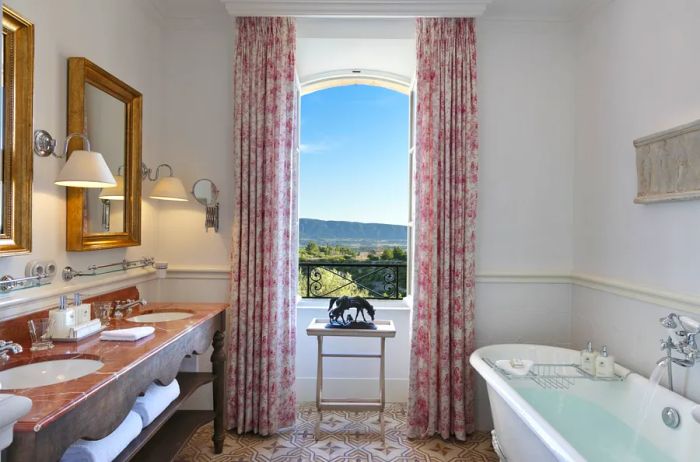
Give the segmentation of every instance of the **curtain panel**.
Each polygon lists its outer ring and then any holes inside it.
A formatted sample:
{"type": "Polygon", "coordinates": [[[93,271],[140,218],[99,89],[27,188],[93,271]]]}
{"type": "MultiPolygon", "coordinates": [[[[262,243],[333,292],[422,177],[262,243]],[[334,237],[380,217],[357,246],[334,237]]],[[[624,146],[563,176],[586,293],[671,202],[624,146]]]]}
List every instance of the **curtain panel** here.
{"type": "Polygon", "coordinates": [[[474,429],[474,375],[467,361],[474,348],[475,246],[475,224],[477,204],[478,160],[478,136],[476,76],[476,46],[474,22],[472,18],[426,18],[417,20],[417,139],[415,183],[416,193],[415,231],[416,235],[414,302],[413,309],[408,418],[408,437],[428,437],[438,433],[444,438],[455,437],[463,441],[474,429]]]}
{"type": "Polygon", "coordinates": [[[257,18],[237,18],[233,82],[234,89],[233,142],[234,171],[231,182],[234,192],[234,211],[231,265],[231,284],[227,347],[229,362],[227,381],[227,425],[239,433],[251,432],[267,436],[293,424],[295,416],[295,341],[298,227],[297,206],[298,160],[296,151],[298,115],[298,97],[295,84],[295,57],[296,37],[294,20],[290,18],[257,18]]]}

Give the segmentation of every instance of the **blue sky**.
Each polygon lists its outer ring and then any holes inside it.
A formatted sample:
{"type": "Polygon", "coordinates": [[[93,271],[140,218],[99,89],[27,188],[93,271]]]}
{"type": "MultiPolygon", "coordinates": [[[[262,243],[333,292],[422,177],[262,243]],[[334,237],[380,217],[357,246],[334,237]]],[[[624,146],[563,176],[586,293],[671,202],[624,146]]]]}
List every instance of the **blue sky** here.
{"type": "Polygon", "coordinates": [[[299,217],[306,218],[396,224],[406,224],[408,209],[408,99],[406,95],[385,88],[362,85],[354,85],[326,89],[302,96],[301,111],[301,143],[299,217]]]}

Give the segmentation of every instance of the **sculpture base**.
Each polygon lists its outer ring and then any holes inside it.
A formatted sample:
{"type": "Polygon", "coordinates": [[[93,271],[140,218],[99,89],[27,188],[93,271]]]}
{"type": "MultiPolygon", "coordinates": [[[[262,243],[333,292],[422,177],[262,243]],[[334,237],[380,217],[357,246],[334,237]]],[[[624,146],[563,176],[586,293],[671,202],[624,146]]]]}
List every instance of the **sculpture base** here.
{"type": "Polygon", "coordinates": [[[349,329],[363,329],[376,330],[377,328],[375,324],[371,322],[363,322],[353,321],[345,324],[331,323],[326,324],[325,328],[349,329]]]}

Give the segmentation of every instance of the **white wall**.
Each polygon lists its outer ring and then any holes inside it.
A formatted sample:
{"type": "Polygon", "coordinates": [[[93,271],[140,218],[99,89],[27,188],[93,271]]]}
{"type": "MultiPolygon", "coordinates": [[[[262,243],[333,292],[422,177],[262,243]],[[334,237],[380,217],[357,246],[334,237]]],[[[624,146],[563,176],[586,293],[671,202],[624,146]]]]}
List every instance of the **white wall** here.
{"type": "MultiPolygon", "coordinates": [[[[55,1],[5,0],[6,4],[31,21],[35,27],[34,93],[34,129],[47,129],[58,141],[60,151],[66,135],[67,79],[67,58],[73,56],[86,57],[115,75],[144,94],[143,127],[143,158],[150,166],[161,152],[161,139],[159,121],[162,109],[160,105],[160,61],[161,31],[158,19],[149,3],[138,0],[71,0],[55,1]]],[[[90,264],[109,262],[155,254],[157,250],[155,230],[157,223],[157,213],[150,201],[144,199],[142,207],[142,246],[134,248],[81,253],[65,251],[65,188],[53,185],[54,180],[66,160],[34,157],[33,202],[33,247],[31,255],[0,258],[0,274],[9,274],[15,277],[23,276],[26,263],[33,259],[54,259],[59,270],[68,264],[81,270],[90,264]]],[[[54,281],[54,287],[64,285],[58,276],[54,281]]],[[[23,293],[18,291],[16,297],[21,298],[23,293]]]]}
{"type": "MultiPolygon", "coordinates": [[[[632,204],[636,191],[636,169],[633,139],[700,118],[700,92],[696,89],[700,76],[700,61],[696,58],[700,39],[700,3],[691,1],[615,0],[578,23],[576,49],[576,126],[574,264],[575,272],[646,287],[652,292],[666,291],[674,294],[700,296],[697,283],[700,275],[697,263],[700,252],[700,201],[647,205],[632,204]]],[[[664,300],[649,303],[595,289],[576,287],[573,293],[573,342],[581,344],[591,337],[597,345],[606,342],[621,363],[648,375],[660,355],[658,339],[665,335],[657,320],[672,310],[664,300]]],[[[700,370],[696,370],[687,390],[700,400],[700,370]]],[[[700,313],[695,304],[695,318],[700,313]]]]}
{"type": "Polygon", "coordinates": [[[568,273],[572,268],[573,187],[572,182],[574,135],[573,104],[574,90],[572,47],[574,39],[568,22],[504,21],[483,19],[477,22],[478,76],[480,123],[480,164],[477,251],[479,272],[568,273]]]}
{"type": "Polygon", "coordinates": [[[197,265],[227,267],[229,259],[233,210],[231,178],[233,174],[232,143],[232,79],[234,48],[233,19],[227,14],[223,5],[219,3],[220,13],[195,20],[169,20],[163,32],[163,71],[162,90],[165,95],[160,122],[163,136],[160,142],[161,162],[168,162],[190,192],[196,179],[210,178],[220,190],[220,230],[218,234],[212,230],[204,232],[205,208],[190,197],[190,201],[167,203],[160,207],[160,222],[157,234],[159,249],[159,257],[173,265],[197,265]]]}

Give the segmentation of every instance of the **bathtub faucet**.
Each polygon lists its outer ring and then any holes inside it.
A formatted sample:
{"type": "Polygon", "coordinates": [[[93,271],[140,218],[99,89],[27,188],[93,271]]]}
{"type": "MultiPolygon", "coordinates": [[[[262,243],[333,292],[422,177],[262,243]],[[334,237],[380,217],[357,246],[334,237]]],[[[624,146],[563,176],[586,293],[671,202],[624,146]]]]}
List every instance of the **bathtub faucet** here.
{"type": "Polygon", "coordinates": [[[662,326],[673,332],[677,340],[669,335],[667,339],[661,339],[661,349],[666,351],[666,355],[657,361],[657,365],[666,362],[668,374],[668,379],[669,389],[673,391],[672,368],[673,364],[684,367],[693,367],[700,359],[700,352],[696,340],[696,335],[700,334],[700,322],[684,316],[679,316],[675,313],[671,313],[667,316],[659,320],[662,326]],[[683,358],[672,357],[674,350],[684,356],[683,358]]]}

